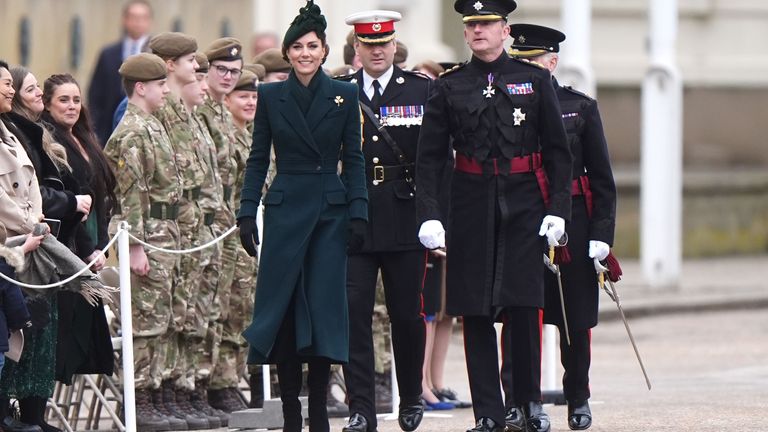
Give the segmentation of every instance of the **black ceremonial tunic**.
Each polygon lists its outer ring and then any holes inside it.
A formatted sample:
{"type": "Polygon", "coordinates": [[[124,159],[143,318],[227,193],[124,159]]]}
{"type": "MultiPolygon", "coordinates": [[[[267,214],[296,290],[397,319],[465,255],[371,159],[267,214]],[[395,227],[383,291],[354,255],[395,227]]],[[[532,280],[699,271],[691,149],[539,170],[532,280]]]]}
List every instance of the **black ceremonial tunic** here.
{"type": "Polygon", "coordinates": [[[546,242],[538,233],[543,216],[549,214],[569,219],[571,210],[570,189],[572,161],[558,103],[549,72],[531,64],[511,58],[505,52],[496,60],[488,64],[474,57],[469,63],[447,73],[436,81],[425,111],[419,143],[417,167],[417,209],[420,222],[433,219],[451,222],[446,228],[448,237],[447,286],[447,313],[451,315],[492,316],[502,308],[516,306],[542,308],[544,304],[542,257],[546,242]],[[471,158],[483,166],[484,175],[454,171],[451,187],[450,217],[441,214],[437,200],[440,175],[451,140],[458,157],[471,158]],[[545,205],[536,176],[533,172],[511,174],[502,168],[513,158],[530,155],[541,152],[545,172],[549,180],[549,209],[545,205]]]}
{"type": "MultiPolygon", "coordinates": [[[[554,81],[573,157],[572,216],[566,227],[569,238],[568,248],[572,259],[570,263],[561,265],[561,272],[569,329],[575,331],[594,327],[597,323],[599,293],[596,274],[592,260],[588,255],[589,240],[600,240],[612,246],[614,237],[616,202],[616,190],[597,101],[568,87],[561,87],[554,81]],[[590,199],[592,208],[591,218],[587,207],[590,199]],[[586,176],[587,184],[581,178],[586,176]],[[589,190],[585,195],[586,184],[589,190]]],[[[562,315],[557,280],[549,270],[545,270],[545,322],[562,326],[562,315]]]]}

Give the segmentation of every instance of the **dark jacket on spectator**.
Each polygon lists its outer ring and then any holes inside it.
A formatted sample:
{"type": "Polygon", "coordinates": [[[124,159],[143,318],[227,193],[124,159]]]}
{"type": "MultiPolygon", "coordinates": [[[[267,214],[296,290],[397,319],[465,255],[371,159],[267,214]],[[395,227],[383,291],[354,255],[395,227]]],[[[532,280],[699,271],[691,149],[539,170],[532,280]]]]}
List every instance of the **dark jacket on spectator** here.
{"type": "MultiPolygon", "coordinates": [[[[0,279],[0,353],[5,353],[9,350],[8,339],[9,331],[26,328],[30,318],[20,288],[15,284],[9,282],[4,279],[0,279]]],[[[0,244],[0,270],[4,275],[14,279],[16,278],[14,269],[6,260],[6,255],[14,253],[10,249],[0,244]]]]}

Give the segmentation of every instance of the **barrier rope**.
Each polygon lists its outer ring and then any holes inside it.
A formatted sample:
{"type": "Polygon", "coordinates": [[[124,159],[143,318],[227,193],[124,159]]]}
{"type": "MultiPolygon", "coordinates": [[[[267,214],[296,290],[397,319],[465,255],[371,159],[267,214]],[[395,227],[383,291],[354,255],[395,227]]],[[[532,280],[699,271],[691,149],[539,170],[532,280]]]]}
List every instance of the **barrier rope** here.
{"type": "MultiPolygon", "coordinates": [[[[33,285],[24,283],[13,279],[0,272],[0,277],[5,280],[21,287],[36,289],[46,289],[53,288],[65,285],[79,277],[97,261],[99,257],[97,256],[81,270],[69,277],[61,281],[52,284],[42,285],[33,285]]],[[[106,253],[117,240],[122,229],[121,227],[112,239],[108,243],[101,252],[102,254],[106,255],[106,253]]]]}
{"type": "MultiPolygon", "coordinates": [[[[174,254],[186,254],[200,251],[212,246],[221,241],[233,233],[238,227],[235,225],[218,237],[205,244],[193,248],[181,250],[174,250],[157,247],[147,243],[136,237],[127,229],[121,226],[116,233],[101,252],[104,254],[113,246],[123,231],[127,232],[128,236],[136,242],[149,249],[165,253],[174,254]]],[[[98,259],[98,256],[82,269],[73,275],[61,281],[52,284],[42,285],[37,285],[27,284],[16,280],[0,272],[0,277],[5,280],[21,287],[36,289],[49,289],[65,285],[79,277],[87,270],[91,268],[98,259]]]]}
{"type": "Polygon", "coordinates": [[[193,248],[180,250],[176,250],[161,248],[147,243],[136,237],[129,232],[128,233],[129,237],[139,244],[149,249],[170,254],[186,254],[200,251],[212,246],[226,238],[238,228],[237,226],[233,226],[228,230],[218,237],[205,244],[193,248]]]}

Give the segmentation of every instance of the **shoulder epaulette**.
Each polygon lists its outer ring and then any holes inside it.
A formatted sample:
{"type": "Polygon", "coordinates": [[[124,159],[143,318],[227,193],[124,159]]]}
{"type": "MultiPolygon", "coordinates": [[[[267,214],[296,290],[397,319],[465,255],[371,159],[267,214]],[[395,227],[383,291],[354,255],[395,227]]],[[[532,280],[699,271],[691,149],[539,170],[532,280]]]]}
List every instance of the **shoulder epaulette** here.
{"type": "Polygon", "coordinates": [[[422,79],[431,80],[428,76],[420,72],[416,71],[406,70],[404,69],[402,70],[404,74],[414,76],[422,79]]]}
{"type": "Polygon", "coordinates": [[[591,101],[592,100],[596,100],[587,94],[575,89],[570,86],[562,86],[565,90],[571,93],[585,98],[591,101]]]}
{"type": "Polygon", "coordinates": [[[349,82],[350,80],[354,78],[355,74],[356,73],[351,73],[353,74],[339,75],[333,76],[332,79],[336,80],[349,82]]]}
{"type": "Polygon", "coordinates": [[[547,68],[541,64],[530,60],[529,59],[514,57],[510,57],[514,60],[521,63],[537,67],[537,68],[547,70],[547,68]]]}
{"type": "Polygon", "coordinates": [[[462,62],[464,63],[460,63],[453,67],[443,72],[438,76],[441,77],[450,73],[452,73],[460,69],[465,66],[468,62],[462,62]]]}

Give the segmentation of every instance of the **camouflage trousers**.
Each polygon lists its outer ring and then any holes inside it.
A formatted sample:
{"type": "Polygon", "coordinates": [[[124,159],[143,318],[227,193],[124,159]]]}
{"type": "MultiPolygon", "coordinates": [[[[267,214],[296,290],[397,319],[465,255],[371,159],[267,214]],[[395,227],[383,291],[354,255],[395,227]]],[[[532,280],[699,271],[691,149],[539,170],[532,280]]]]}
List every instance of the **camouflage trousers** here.
{"type": "MultiPolygon", "coordinates": [[[[207,268],[209,276],[215,275],[219,255],[217,249],[213,247],[192,253],[181,255],[173,295],[173,332],[169,332],[166,339],[167,347],[163,379],[171,380],[178,388],[193,390],[195,381],[201,374],[198,362],[207,330],[209,309],[205,306],[206,298],[212,299],[216,289],[215,280],[208,280],[204,277],[207,268]]],[[[213,238],[211,228],[202,224],[202,214],[196,204],[181,205],[179,219],[179,229],[181,233],[181,249],[189,249],[208,242],[213,238]]]]}
{"type": "Polygon", "coordinates": [[[247,353],[245,342],[241,334],[250,323],[252,317],[256,280],[258,272],[258,259],[249,256],[239,244],[235,236],[234,253],[236,257],[232,281],[229,292],[229,297],[225,308],[228,312],[227,319],[223,320],[220,326],[220,341],[218,359],[211,377],[210,388],[217,389],[237,386],[241,376],[244,372],[246,367],[245,362],[247,353]]]}
{"type": "MultiPolygon", "coordinates": [[[[160,387],[167,348],[167,337],[172,318],[172,295],[174,276],[178,266],[178,256],[144,248],[149,264],[149,273],[145,276],[131,275],[132,325],[133,323],[135,383],[137,389],[152,389],[160,387]]],[[[149,244],[162,248],[175,249],[179,247],[179,229],[174,221],[149,219],[145,224],[146,235],[144,240],[149,244]]]]}

